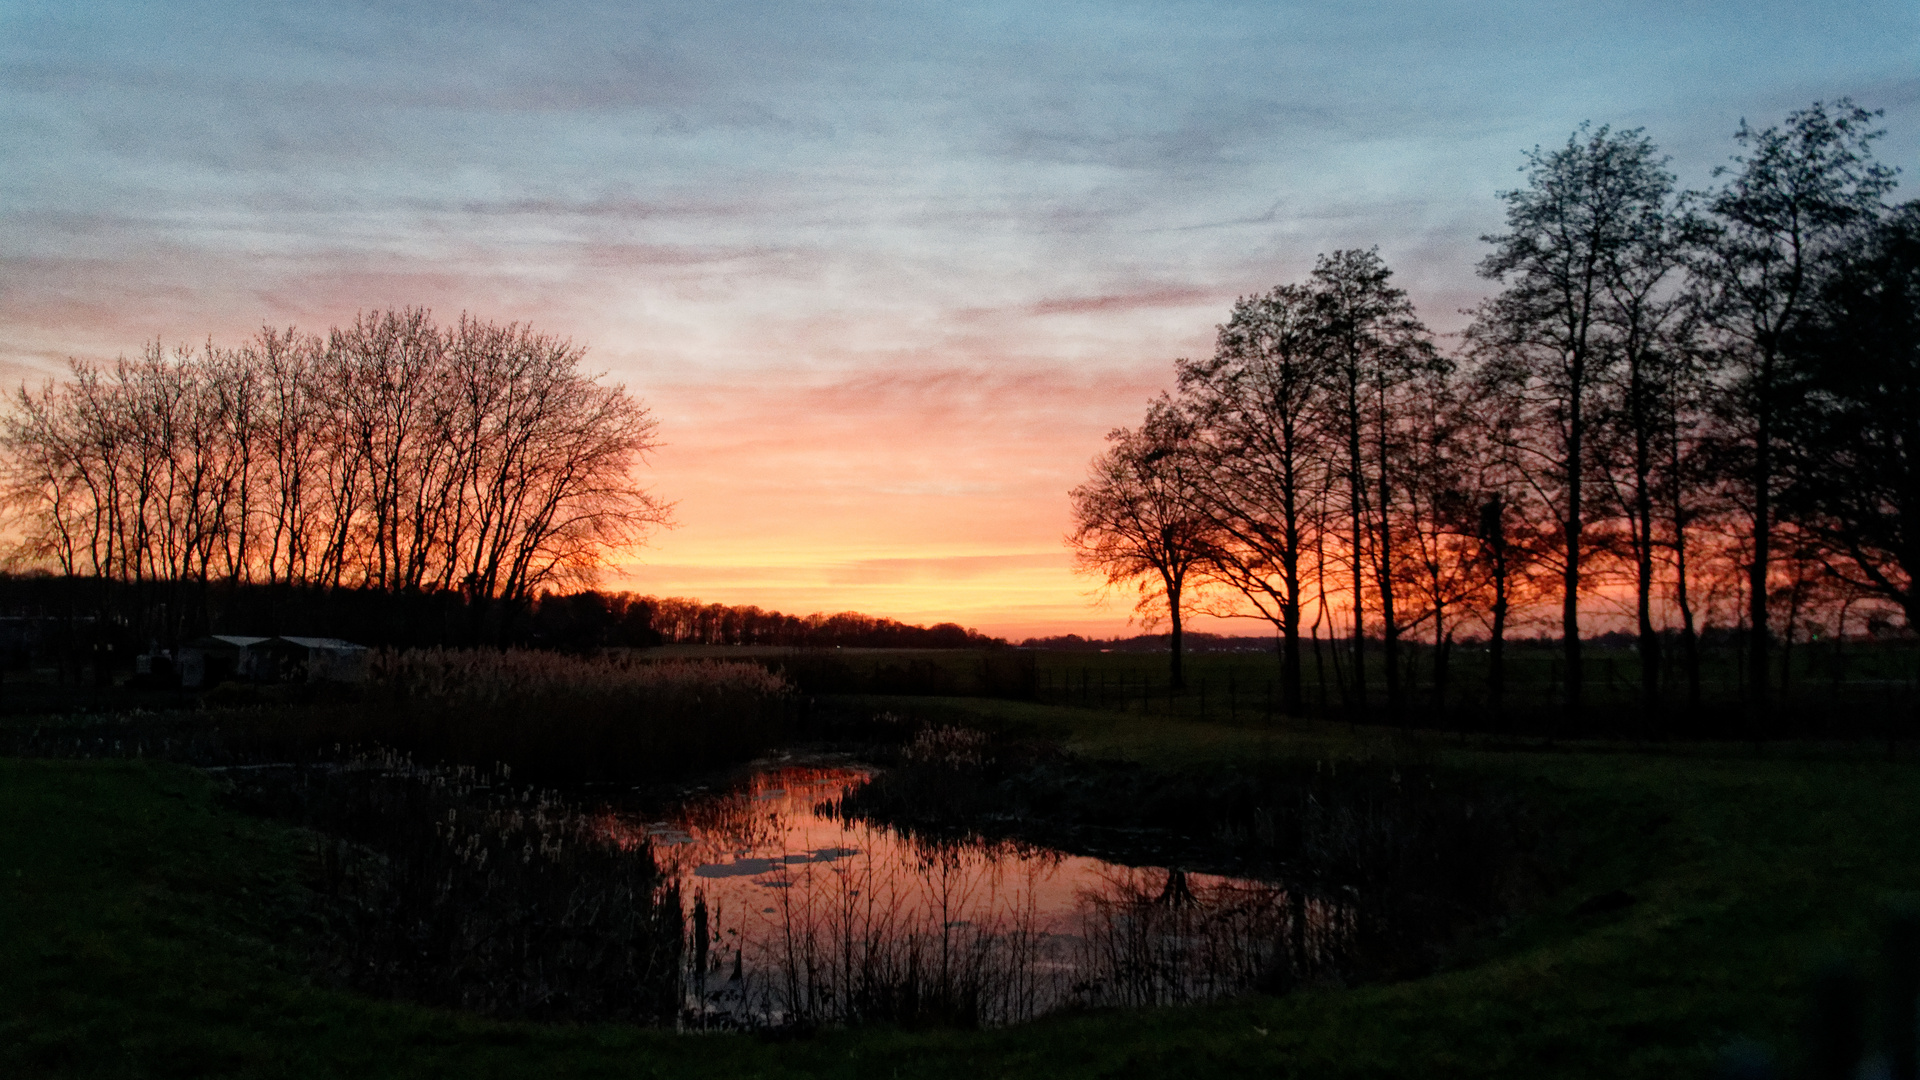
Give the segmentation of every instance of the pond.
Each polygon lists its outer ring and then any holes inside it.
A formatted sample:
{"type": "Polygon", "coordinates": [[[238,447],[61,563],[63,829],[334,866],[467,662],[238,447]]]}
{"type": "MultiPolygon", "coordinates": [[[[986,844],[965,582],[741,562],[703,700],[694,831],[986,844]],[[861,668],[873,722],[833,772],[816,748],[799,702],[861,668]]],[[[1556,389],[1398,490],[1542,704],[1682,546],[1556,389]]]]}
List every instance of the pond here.
{"type": "Polygon", "coordinates": [[[664,873],[677,881],[690,932],[682,1014],[692,1027],[750,1027],[934,1018],[967,1024],[1005,1025],[1071,1006],[1168,1004],[1203,1000],[1259,987],[1283,988],[1335,964],[1354,935],[1352,906],[1280,884],[1115,862],[1002,840],[924,838],[839,813],[838,801],[874,773],[851,761],[765,765],[725,792],[696,793],[670,812],[653,815],[608,812],[600,823],[606,837],[624,848],[649,843],[664,873]]]}

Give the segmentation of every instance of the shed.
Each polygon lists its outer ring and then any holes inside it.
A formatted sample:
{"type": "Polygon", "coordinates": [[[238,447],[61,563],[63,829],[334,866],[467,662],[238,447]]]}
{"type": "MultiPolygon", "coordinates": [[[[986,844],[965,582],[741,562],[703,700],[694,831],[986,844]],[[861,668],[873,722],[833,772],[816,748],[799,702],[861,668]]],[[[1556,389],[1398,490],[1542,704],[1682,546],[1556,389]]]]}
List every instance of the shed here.
{"type": "Polygon", "coordinates": [[[367,647],[337,638],[293,636],[274,637],[263,647],[265,654],[272,658],[271,676],[265,669],[260,673],[262,678],[273,677],[292,682],[332,682],[363,683],[368,679],[370,651],[367,647]]]}
{"type": "Polygon", "coordinates": [[[179,649],[176,664],[181,686],[191,688],[215,685],[228,679],[255,679],[261,674],[259,669],[264,652],[262,648],[270,639],[263,637],[224,635],[210,635],[190,642],[179,649]]]}

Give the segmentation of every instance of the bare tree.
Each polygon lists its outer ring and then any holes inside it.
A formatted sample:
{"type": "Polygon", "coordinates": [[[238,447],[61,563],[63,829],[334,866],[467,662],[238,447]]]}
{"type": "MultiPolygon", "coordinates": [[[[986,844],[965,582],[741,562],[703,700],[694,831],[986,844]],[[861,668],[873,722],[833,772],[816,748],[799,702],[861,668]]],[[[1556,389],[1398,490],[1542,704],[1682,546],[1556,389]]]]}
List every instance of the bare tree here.
{"type": "Polygon", "coordinates": [[[1462,473],[1459,482],[1472,501],[1470,527],[1475,547],[1480,596],[1472,608],[1487,624],[1489,649],[1487,687],[1490,704],[1500,709],[1507,689],[1506,640],[1517,615],[1533,607],[1540,594],[1539,574],[1543,550],[1551,545],[1553,529],[1528,476],[1528,464],[1518,431],[1526,412],[1506,388],[1475,370],[1459,385],[1459,414],[1452,436],[1462,473]]]}
{"type": "Polygon", "coordinates": [[[1344,452],[1337,460],[1337,480],[1345,487],[1353,628],[1352,650],[1354,703],[1366,707],[1365,649],[1367,580],[1371,578],[1378,595],[1389,709],[1396,711],[1403,706],[1398,644],[1403,625],[1396,610],[1392,521],[1393,482],[1388,469],[1395,427],[1403,417],[1402,393],[1409,381],[1438,362],[1436,353],[1405,292],[1391,284],[1391,272],[1375,251],[1345,250],[1320,258],[1311,278],[1325,357],[1332,371],[1334,427],[1344,452]]]}
{"type": "MultiPolygon", "coordinates": [[[[1581,126],[1561,149],[1527,154],[1528,186],[1505,193],[1508,232],[1484,238],[1496,249],[1481,263],[1480,274],[1507,285],[1501,294],[1480,304],[1469,334],[1493,385],[1502,387],[1527,413],[1517,429],[1533,483],[1559,524],[1564,695],[1570,708],[1578,708],[1584,688],[1579,607],[1591,516],[1589,480],[1595,472],[1593,396],[1620,357],[1619,327],[1608,321],[1623,312],[1616,302],[1652,292],[1646,280],[1660,264],[1645,253],[1647,223],[1660,220],[1672,184],[1649,141],[1637,131],[1618,132],[1581,126]]],[[[1646,319],[1637,314],[1627,330],[1638,333],[1646,319]]]]}
{"type": "Polygon", "coordinates": [[[1608,356],[1596,378],[1592,436],[1599,475],[1607,486],[1605,502],[1625,524],[1624,541],[1634,587],[1636,630],[1643,706],[1651,708],[1658,703],[1662,665],[1661,640],[1654,609],[1661,550],[1669,544],[1661,494],[1673,456],[1668,444],[1684,434],[1676,422],[1697,399],[1701,369],[1694,348],[1696,306],[1683,283],[1686,261],[1702,230],[1683,196],[1674,195],[1672,178],[1651,142],[1636,130],[1612,135],[1609,171],[1617,173],[1626,235],[1602,247],[1601,288],[1595,311],[1596,338],[1608,356]]]}
{"type": "Polygon", "coordinates": [[[1326,495],[1330,465],[1324,425],[1331,372],[1326,359],[1318,299],[1304,286],[1286,285],[1236,303],[1228,322],[1220,327],[1215,355],[1208,360],[1178,362],[1181,399],[1197,424],[1194,446],[1200,465],[1194,473],[1202,510],[1211,516],[1219,532],[1210,571],[1276,628],[1280,642],[1282,706],[1291,715],[1303,708],[1300,634],[1315,507],[1326,495]]]}
{"type": "Polygon", "coordinates": [[[1170,681],[1175,688],[1183,688],[1183,622],[1190,581],[1212,555],[1216,539],[1213,518],[1199,509],[1198,464],[1191,451],[1192,422],[1164,397],[1152,404],[1139,430],[1117,429],[1108,435],[1109,448],[1091,463],[1089,480],[1070,492],[1074,526],[1066,541],[1075,555],[1076,569],[1100,577],[1108,589],[1131,588],[1136,592],[1136,610],[1150,621],[1164,615],[1170,622],[1170,681]]]}
{"type": "Polygon", "coordinates": [[[1400,553],[1396,573],[1404,579],[1409,599],[1421,605],[1402,619],[1409,628],[1429,622],[1432,642],[1433,705],[1444,708],[1449,687],[1451,658],[1456,627],[1483,596],[1485,563],[1479,558],[1473,464],[1466,454],[1473,448],[1464,431],[1471,421],[1450,365],[1437,365],[1410,383],[1407,406],[1390,467],[1397,504],[1394,526],[1401,538],[1394,548],[1400,553]]]}
{"type": "Polygon", "coordinates": [[[1910,201],[1835,256],[1812,317],[1793,343],[1806,393],[1803,405],[1793,411],[1792,451],[1781,464],[1787,481],[1780,501],[1801,530],[1819,545],[1820,559],[1829,576],[1856,593],[1898,604],[1912,626],[1920,621],[1920,417],[1920,204],[1910,201]]]}
{"type": "Polygon", "coordinates": [[[523,600],[542,587],[587,582],[608,557],[668,521],[670,508],[633,481],[633,472],[655,444],[655,421],[631,394],[581,371],[582,349],[527,329],[468,319],[444,331],[421,310],[364,315],[323,339],[268,329],[240,349],[165,350],[156,342],[135,359],[104,366],[73,363],[66,382],[17,392],[0,422],[0,447],[6,451],[6,501],[23,525],[19,555],[52,563],[68,576],[168,585],[255,582],[426,591],[460,588],[478,596],[523,600]]]}
{"type": "Polygon", "coordinates": [[[1799,397],[1789,350],[1814,308],[1823,261],[1881,209],[1881,197],[1894,186],[1893,170],[1872,161],[1871,144],[1882,133],[1871,126],[1877,115],[1842,99],[1830,108],[1821,102],[1789,115],[1784,126],[1755,130],[1743,123],[1735,136],[1744,151],[1718,172],[1730,179],[1709,201],[1718,233],[1696,264],[1696,278],[1707,298],[1728,377],[1721,405],[1736,474],[1731,479],[1748,514],[1750,551],[1747,569],[1749,691],[1758,699],[1768,694],[1769,568],[1776,524],[1774,500],[1780,480],[1778,454],[1782,410],[1799,397]]]}

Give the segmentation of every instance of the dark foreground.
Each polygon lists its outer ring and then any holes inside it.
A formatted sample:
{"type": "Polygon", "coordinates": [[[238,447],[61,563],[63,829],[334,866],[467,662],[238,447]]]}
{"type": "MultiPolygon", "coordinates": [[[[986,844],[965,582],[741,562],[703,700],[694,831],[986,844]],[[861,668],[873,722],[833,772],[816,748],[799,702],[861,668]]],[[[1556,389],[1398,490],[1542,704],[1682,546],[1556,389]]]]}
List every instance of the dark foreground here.
{"type": "MultiPolygon", "coordinates": [[[[1385,985],[1313,988],[1178,1010],[1082,1013],[991,1032],[873,1027],[784,1037],[684,1036],[621,1026],[497,1022],[317,988],[297,960],[310,840],[296,829],[224,808],[204,773],[140,761],[0,760],[0,1076],[857,1076],[1680,1077],[1705,1075],[1728,1042],[1745,1036],[1792,1056],[1809,974],[1832,955],[1869,956],[1886,898],[1920,888],[1920,765],[1884,761],[1884,746],[1536,748],[1441,744],[1428,748],[1451,764],[1546,801],[1569,856],[1569,876],[1506,927],[1451,952],[1439,973],[1385,985]]],[[[1085,754],[1171,767],[1260,757],[1333,759],[1374,753],[1383,736],[1332,728],[1243,728],[1000,703],[957,703],[1046,729],[1085,754]]]]}

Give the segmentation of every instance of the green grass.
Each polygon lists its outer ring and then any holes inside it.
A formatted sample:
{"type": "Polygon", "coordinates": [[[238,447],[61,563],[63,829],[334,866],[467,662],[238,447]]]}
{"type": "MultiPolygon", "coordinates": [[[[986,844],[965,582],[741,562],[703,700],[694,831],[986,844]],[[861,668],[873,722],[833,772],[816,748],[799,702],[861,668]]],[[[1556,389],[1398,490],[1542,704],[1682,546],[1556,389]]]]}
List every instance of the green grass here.
{"type": "MultiPolygon", "coordinates": [[[[1502,750],[1434,742],[1424,752],[1517,786],[1550,803],[1577,855],[1572,882],[1501,932],[1463,948],[1448,971],[1400,984],[1249,998],[1189,1009],[1068,1016],[998,1032],[854,1030],[777,1043],[739,1036],[684,1037],[612,1026],[565,1027],[492,1022],[313,987],[296,964],[303,838],[297,832],[219,808],[209,779],[188,769],[143,762],[0,761],[0,1076],[633,1076],[1064,1077],[1125,1075],[1311,1077],[1681,1077],[1705,1075],[1714,1052],[1736,1034],[1782,1045],[1800,1016],[1802,980],[1824,956],[1870,952],[1879,908],[1889,894],[1920,890],[1920,766],[1880,761],[1869,748],[1825,747],[1502,750]],[[1607,915],[1577,915],[1580,901],[1615,888],[1631,891],[1638,903],[1607,915]]],[[[1166,765],[1272,754],[1349,755],[1375,752],[1401,738],[1337,726],[1233,727],[1004,702],[945,702],[1047,732],[1086,752],[1166,765]]]]}
{"type": "MultiPolygon", "coordinates": [[[[1183,660],[1187,693],[1170,700],[1167,694],[1168,658],[1165,653],[1034,652],[1040,699],[1063,704],[1087,704],[1216,719],[1235,714],[1242,719],[1282,710],[1279,660],[1272,650],[1260,652],[1191,652],[1183,660]]],[[[1858,720],[1860,714],[1907,715],[1920,691],[1920,642],[1902,640],[1796,643],[1790,651],[1775,646],[1770,664],[1776,704],[1806,723],[1832,718],[1858,720]],[[1784,671],[1788,689],[1779,690],[1784,671]]],[[[1636,711],[1641,700],[1640,663],[1636,647],[1590,641],[1583,644],[1584,699],[1596,718],[1636,711]]],[[[1512,710],[1558,713],[1562,699],[1561,650],[1557,641],[1528,640],[1508,643],[1506,704],[1512,710]]],[[[1701,702],[1722,709],[1745,701],[1744,652],[1734,644],[1719,643],[1701,650],[1701,702]]],[[[1342,708],[1341,680],[1347,659],[1336,669],[1334,654],[1347,644],[1322,642],[1322,664],[1316,667],[1311,646],[1303,646],[1302,674],[1304,702],[1308,711],[1323,716],[1342,708]]],[[[1483,647],[1458,645],[1451,652],[1446,700],[1452,704],[1485,703],[1489,657],[1483,647]]],[[[1416,640],[1403,643],[1409,658],[1407,700],[1420,713],[1434,702],[1432,647],[1416,640]]],[[[1684,704],[1688,693],[1677,644],[1668,644],[1661,694],[1670,707],[1684,704]]],[[[1368,700],[1377,707],[1386,701],[1386,674],[1380,642],[1373,641],[1367,651],[1368,700]]]]}

